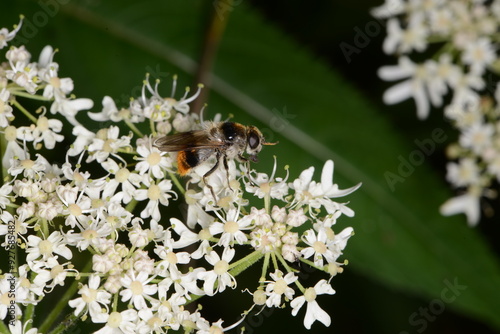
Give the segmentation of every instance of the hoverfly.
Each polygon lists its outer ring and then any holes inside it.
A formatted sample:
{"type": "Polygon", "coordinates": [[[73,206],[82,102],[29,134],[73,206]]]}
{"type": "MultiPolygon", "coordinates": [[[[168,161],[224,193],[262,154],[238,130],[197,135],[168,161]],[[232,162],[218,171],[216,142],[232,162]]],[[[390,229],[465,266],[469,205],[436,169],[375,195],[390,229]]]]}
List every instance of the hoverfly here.
{"type": "Polygon", "coordinates": [[[205,162],[211,157],[215,155],[216,163],[210,170],[203,175],[203,180],[210,190],[215,201],[216,199],[215,194],[212,187],[208,184],[206,180],[218,167],[221,160],[226,171],[229,177],[227,159],[236,159],[242,162],[252,161],[257,163],[258,159],[257,155],[261,150],[263,145],[276,145],[277,143],[270,143],[266,142],[264,137],[259,129],[254,126],[245,126],[238,123],[225,121],[227,122],[208,122],[204,129],[179,133],[158,138],[153,145],[161,151],[168,152],[178,152],[177,160],[178,166],[178,173],[182,176],[186,175],[191,169],[205,162]],[[247,157],[243,156],[246,152],[247,157]]]}

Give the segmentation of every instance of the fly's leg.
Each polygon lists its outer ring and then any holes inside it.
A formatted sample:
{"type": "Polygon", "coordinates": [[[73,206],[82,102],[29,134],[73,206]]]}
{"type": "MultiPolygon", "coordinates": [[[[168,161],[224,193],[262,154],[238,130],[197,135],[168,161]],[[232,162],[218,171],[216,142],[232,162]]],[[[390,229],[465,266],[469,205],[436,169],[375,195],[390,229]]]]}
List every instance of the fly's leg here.
{"type": "Polygon", "coordinates": [[[227,159],[224,155],[223,160],[223,165],[226,172],[226,175],[228,187],[230,190],[234,192],[234,191],[231,187],[229,177],[229,169],[227,159]]]}
{"type": "MultiPolygon", "coordinates": [[[[203,175],[203,180],[206,186],[209,188],[214,199],[214,204],[217,204],[217,199],[214,191],[212,186],[207,182],[207,177],[208,177],[218,168],[220,161],[221,155],[220,151],[217,151],[216,156],[216,162],[214,166],[207,172],[203,175]]],[[[227,164],[227,163],[224,158],[225,164],[226,166],[227,164]]]]}

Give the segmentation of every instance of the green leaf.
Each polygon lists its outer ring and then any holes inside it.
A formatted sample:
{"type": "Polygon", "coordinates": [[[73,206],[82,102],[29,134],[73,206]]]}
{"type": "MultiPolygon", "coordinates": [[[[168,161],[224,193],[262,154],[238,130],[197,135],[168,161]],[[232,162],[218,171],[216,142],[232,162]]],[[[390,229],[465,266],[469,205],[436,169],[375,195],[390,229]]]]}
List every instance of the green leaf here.
{"type": "MultiPolygon", "coordinates": [[[[445,218],[439,215],[438,206],[451,196],[448,186],[428,164],[429,156],[413,142],[404,142],[404,138],[384,117],[384,112],[374,108],[370,102],[337,73],[269,24],[243,2],[218,11],[219,19],[228,20],[209,84],[210,96],[206,117],[219,113],[224,117],[232,113],[238,122],[258,124],[270,141],[279,140],[279,146],[264,148],[258,169],[270,172],[275,154],[280,168],[290,164],[291,177],[297,177],[300,171],[312,165],[316,166],[316,179],[319,180],[323,161],[333,159],[335,163],[335,181],[343,189],[363,181],[363,186],[347,199],[357,215],[353,218],[341,217],[338,228],[353,226],[356,234],[349,242],[345,255],[351,268],[387,286],[441,301],[452,308],[500,329],[500,296],[497,291],[500,284],[500,270],[498,262],[477,231],[467,227],[462,217],[445,218]],[[393,185],[388,184],[387,175],[400,177],[393,185]]],[[[179,87],[187,86],[195,75],[197,60],[201,50],[207,13],[213,10],[211,2],[191,1],[158,1],[137,2],[130,1],[81,1],[59,6],[44,25],[37,25],[36,17],[45,11],[42,7],[24,6],[33,2],[20,1],[0,14],[3,27],[15,23],[20,10],[24,10],[27,19],[37,31],[27,45],[33,53],[47,43],[61,49],[55,59],[61,64],[62,74],[74,78],[78,97],[93,97],[98,111],[103,95],[113,96],[122,106],[126,104],[128,95],[139,96],[145,72],[153,72],[164,81],[160,89],[168,94],[170,75],[179,74],[179,87]]],[[[440,146],[431,133],[423,133],[416,139],[440,146]]]]}

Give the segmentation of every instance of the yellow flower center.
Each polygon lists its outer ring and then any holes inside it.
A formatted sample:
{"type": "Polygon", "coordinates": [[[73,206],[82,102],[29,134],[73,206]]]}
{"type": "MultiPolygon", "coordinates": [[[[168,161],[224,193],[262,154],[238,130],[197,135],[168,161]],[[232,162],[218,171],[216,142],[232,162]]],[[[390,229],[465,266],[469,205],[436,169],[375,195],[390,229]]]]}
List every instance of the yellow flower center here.
{"type": "Polygon", "coordinates": [[[52,252],[53,247],[51,242],[47,240],[42,240],[39,244],[39,249],[41,254],[51,254],[52,252]]]}
{"type": "Polygon", "coordinates": [[[214,269],[215,274],[220,275],[221,275],[227,272],[229,266],[226,260],[220,260],[215,264],[214,269]]]}
{"type": "Polygon", "coordinates": [[[141,282],[136,280],[131,283],[130,288],[133,294],[136,295],[142,295],[143,291],[143,286],[141,282]]]}
{"type": "Polygon", "coordinates": [[[160,187],[157,185],[154,184],[150,186],[147,192],[148,198],[153,201],[159,200],[161,193],[160,187]]]}
{"type": "Polygon", "coordinates": [[[325,244],[326,243],[324,243],[320,241],[315,241],[313,245],[313,249],[318,253],[320,254],[324,254],[326,252],[327,248],[325,244]]]}
{"type": "Polygon", "coordinates": [[[224,230],[225,232],[233,234],[239,231],[239,226],[236,222],[232,221],[229,221],[224,224],[224,230]]]}
{"type": "Polygon", "coordinates": [[[147,161],[150,166],[154,166],[160,163],[161,159],[161,156],[159,152],[153,152],[147,156],[147,161]]]}
{"type": "Polygon", "coordinates": [[[108,326],[112,328],[118,328],[120,325],[122,321],[122,315],[118,312],[112,312],[109,316],[107,323],[108,326]]]}
{"type": "Polygon", "coordinates": [[[37,126],[39,129],[39,130],[43,132],[49,129],[48,119],[44,116],[43,116],[39,118],[37,122],[37,126]]]}
{"type": "Polygon", "coordinates": [[[284,293],[286,291],[287,285],[286,281],[284,279],[280,279],[278,280],[277,280],[274,286],[274,291],[275,293],[280,295],[284,293]]]}

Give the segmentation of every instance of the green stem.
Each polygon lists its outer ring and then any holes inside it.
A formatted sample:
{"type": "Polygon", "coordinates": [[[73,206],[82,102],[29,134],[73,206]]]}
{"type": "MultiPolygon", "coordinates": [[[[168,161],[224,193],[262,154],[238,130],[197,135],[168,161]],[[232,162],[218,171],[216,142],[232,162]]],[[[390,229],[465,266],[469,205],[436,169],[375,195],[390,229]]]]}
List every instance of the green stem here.
{"type": "MultiPolygon", "coordinates": [[[[296,271],[291,268],[283,257],[279,253],[275,253],[277,257],[283,266],[286,268],[287,272],[292,272],[296,271]]],[[[303,294],[305,291],[305,289],[299,281],[300,280],[296,280],[294,283],[299,289],[303,294]]]]}
{"type": "Polygon", "coordinates": [[[133,211],[138,203],[135,199],[132,199],[127,205],[125,209],[125,210],[129,212],[133,212],[133,211]]]}
{"type": "Polygon", "coordinates": [[[10,333],[10,332],[6,324],[2,321],[0,321],[0,333],[10,333]]]}
{"type": "Polygon", "coordinates": [[[119,294],[117,293],[115,293],[113,297],[112,308],[114,313],[115,312],[117,311],[118,304],[118,300],[119,294]]]}
{"type": "MultiPolygon", "coordinates": [[[[35,305],[31,303],[28,305],[23,313],[23,325],[26,324],[27,321],[34,318],[34,315],[35,305]]],[[[30,323],[26,325],[26,332],[30,329],[31,329],[33,324],[31,321],[30,323]]]]}
{"type": "Polygon", "coordinates": [[[270,209],[270,202],[271,200],[270,193],[266,193],[265,198],[264,196],[264,201],[265,209],[266,213],[270,215],[271,214],[270,209]]]}
{"type": "MultiPolygon", "coordinates": [[[[242,272],[261,259],[264,255],[261,251],[255,251],[250,254],[230,265],[230,268],[232,268],[229,272],[232,276],[236,276],[240,274],[242,272]]],[[[198,299],[202,297],[203,296],[197,295],[189,295],[192,297],[186,303],[186,305],[192,303],[198,299]]]]}
{"type": "Polygon", "coordinates": [[[269,265],[270,253],[266,253],[264,259],[264,263],[262,267],[262,271],[260,281],[264,281],[266,278],[267,269],[269,265]]]}
{"type": "Polygon", "coordinates": [[[13,95],[23,97],[34,100],[45,101],[50,101],[52,100],[39,95],[33,95],[20,90],[10,89],[9,88],[9,92],[13,95]]]}
{"type": "Polygon", "coordinates": [[[141,137],[145,137],[144,136],[140,130],[131,122],[127,119],[124,119],[125,122],[130,128],[137,136],[143,138],[141,137]]]}
{"type": "Polygon", "coordinates": [[[74,313],[69,313],[71,314],[67,315],[65,319],[55,328],[48,334],[58,334],[63,333],[67,330],[74,326],[80,319],[80,317],[79,316],[75,316],[74,313]]]}
{"type": "Polygon", "coordinates": [[[150,128],[152,136],[155,137],[157,136],[156,130],[154,124],[155,123],[153,119],[151,117],[150,119],[150,128]]]}
{"type": "Polygon", "coordinates": [[[13,105],[15,106],[29,118],[32,122],[36,124],[37,122],[37,118],[35,117],[23,107],[20,103],[15,100],[13,100],[13,105]]]}
{"type": "Polygon", "coordinates": [[[280,262],[285,268],[287,271],[288,272],[296,272],[299,270],[295,270],[289,266],[285,259],[283,258],[281,254],[276,252],[276,256],[280,262]]]}
{"type": "Polygon", "coordinates": [[[250,254],[239,260],[230,265],[229,269],[232,269],[228,272],[233,276],[237,276],[238,275],[260,260],[264,255],[261,251],[255,251],[250,254]]]}
{"type": "Polygon", "coordinates": [[[270,255],[272,255],[271,259],[272,258],[273,265],[275,270],[279,269],[278,263],[276,259],[276,252],[274,252],[270,255]]]}
{"type": "MultiPolygon", "coordinates": [[[[7,147],[7,141],[4,133],[1,133],[0,136],[0,156],[3,157],[6,151],[7,147]]],[[[4,178],[7,178],[8,172],[7,173],[7,168],[2,164],[0,179],[4,184],[5,180],[4,178]]]]}
{"type": "MultiPolygon", "coordinates": [[[[67,307],[69,300],[74,296],[78,289],[79,281],[75,279],[68,289],[66,291],[63,296],[59,300],[59,301],[52,310],[40,327],[38,331],[41,333],[46,333],[51,328],[53,324],[61,314],[64,308],[67,307]]],[[[92,261],[90,258],[87,263],[81,272],[87,272],[91,270],[92,266],[92,261]]]]}
{"type": "Polygon", "coordinates": [[[41,219],[42,227],[42,231],[46,239],[47,238],[48,238],[50,234],[48,223],[49,222],[45,219],[41,219]]]}
{"type": "Polygon", "coordinates": [[[169,175],[172,181],[176,186],[182,194],[183,195],[185,195],[185,190],[184,188],[175,174],[171,172],[168,172],[169,175]]]}

